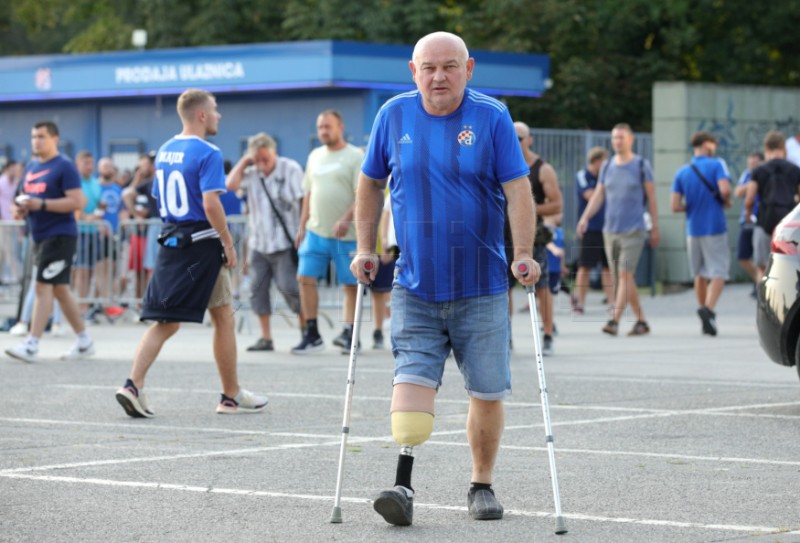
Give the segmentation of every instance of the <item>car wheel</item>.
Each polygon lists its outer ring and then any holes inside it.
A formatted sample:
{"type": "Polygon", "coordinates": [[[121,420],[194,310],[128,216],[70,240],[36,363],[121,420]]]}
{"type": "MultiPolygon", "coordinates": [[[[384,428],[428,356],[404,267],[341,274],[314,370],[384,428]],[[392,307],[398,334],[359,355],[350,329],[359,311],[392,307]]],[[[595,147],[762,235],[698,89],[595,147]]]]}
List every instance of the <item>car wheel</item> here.
{"type": "Polygon", "coordinates": [[[800,378],[800,339],[799,338],[797,342],[796,342],[794,359],[796,370],[797,368],[798,375],[800,378]]]}

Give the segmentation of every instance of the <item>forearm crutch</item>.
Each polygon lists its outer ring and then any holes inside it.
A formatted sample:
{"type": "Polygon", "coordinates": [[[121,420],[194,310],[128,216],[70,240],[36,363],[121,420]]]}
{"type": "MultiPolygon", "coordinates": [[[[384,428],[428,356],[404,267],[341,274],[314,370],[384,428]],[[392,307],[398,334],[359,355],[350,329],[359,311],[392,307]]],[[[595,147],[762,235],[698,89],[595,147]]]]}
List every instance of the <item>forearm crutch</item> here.
{"type": "MultiPolygon", "coordinates": [[[[334,502],[330,523],[342,523],[341,506],[341,496],[344,468],[344,462],[348,436],[354,383],[356,362],[360,333],[363,300],[367,287],[365,283],[359,282],[358,286],[354,319],[351,341],[348,374],[342,428],[342,433],[338,465],[337,478],[334,502]]],[[[364,271],[368,274],[372,271],[374,264],[367,260],[364,264],[364,271]]]]}
{"type": "MultiPolygon", "coordinates": [[[[551,476],[552,487],[555,506],[556,527],[555,534],[564,534],[568,531],[562,515],[554,449],[554,444],[549,411],[549,407],[541,346],[540,334],[538,325],[536,300],[534,286],[525,286],[528,297],[530,314],[533,332],[534,344],[537,366],[542,411],[544,422],[546,440],[551,476]]],[[[523,263],[518,265],[518,271],[523,276],[527,276],[529,272],[529,267],[523,263]]]]}

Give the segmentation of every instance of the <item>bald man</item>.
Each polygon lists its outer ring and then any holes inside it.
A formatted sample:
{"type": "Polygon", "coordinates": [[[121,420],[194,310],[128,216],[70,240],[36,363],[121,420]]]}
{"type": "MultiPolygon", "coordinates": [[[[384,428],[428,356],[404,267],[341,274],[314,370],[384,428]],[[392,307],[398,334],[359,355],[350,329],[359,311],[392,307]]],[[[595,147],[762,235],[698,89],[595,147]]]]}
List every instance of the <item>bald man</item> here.
{"type": "Polygon", "coordinates": [[[504,251],[503,228],[506,199],[515,248],[512,268],[517,281],[533,286],[541,272],[532,255],[535,214],[526,164],[507,108],[497,100],[466,88],[475,64],[460,37],[439,31],[418,41],[409,65],[417,90],[392,97],[379,111],[373,127],[359,181],[356,204],[357,252],[350,269],[361,282],[372,282],[376,274],[362,271],[369,261],[377,271],[376,236],[385,188],[389,175],[393,217],[401,254],[392,295],[392,341],[395,364],[391,410],[392,434],[400,449],[394,487],[378,494],[373,507],[390,524],[404,526],[412,524],[414,491],[411,485],[414,446],[422,445],[433,432],[435,394],[441,384],[445,361],[452,350],[464,379],[469,401],[467,428],[473,467],[467,499],[470,517],[483,520],[502,519],[503,509],[492,489],[492,474],[504,424],[503,400],[510,392],[507,260],[504,251]],[[517,268],[524,263],[531,272],[523,276],[517,268]]]}

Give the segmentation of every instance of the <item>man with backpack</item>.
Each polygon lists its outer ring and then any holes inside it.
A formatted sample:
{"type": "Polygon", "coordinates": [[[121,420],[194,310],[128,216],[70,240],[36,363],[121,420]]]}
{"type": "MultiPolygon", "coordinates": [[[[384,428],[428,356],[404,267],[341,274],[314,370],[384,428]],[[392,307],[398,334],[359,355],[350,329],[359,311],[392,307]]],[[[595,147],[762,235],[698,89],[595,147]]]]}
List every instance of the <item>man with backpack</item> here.
{"type": "Polygon", "coordinates": [[[690,268],[694,281],[694,288],[699,306],[697,312],[702,322],[702,334],[717,336],[716,316],[714,309],[727,280],[730,264],[730,254],[727,236],[727,226],[724,209],[730,206],[731,189],[729,172],[724,160],[716,158],[717,139],[710,132],[700,131],[692,135],[691,140],[694,156],[690,163],[677,171],[672,187],[671,208],[674,213],[686,212],[687,248],[690,268]]]}
{"type": "Polygon", "coordinates": [[[603,232],[605,249],[614,282],[616,295],[612,317],[601,330],[605,333],[614,336],[618,334],[619,319],[629,303],[637,320],[628,335],[637,336],[648,334],[650,330],[640,303],[634,274],[647,236],[644,214],[647,209],[652,221],[649,240],[652,249],[658,245],[660,236],[652,168],[648,161],[633,152],[634,134],[629,124],[619,123],[613,129],[611,135],[614,156],[602,164],[597,186],[577,225],[577,234],[582,237],[588,229],[589,220],[600,210],[604,201],[606,205],[603,232]]]}
{"type": "Polygon", "coordinates": [[[766,161],[752,171],[744,203],[746,220],[750,222],[757,195],[759,201],[755,228],[753,234],[754,262],[757,268],[757,283],[763,276],[770,250],[772,232],[785,215],[789,213],[797,203],[798,189],[800,185],[800,168],[786,159],[786,141],[784,135],[777,131],[769,131],[764,138],[764,153],[766,161]]]}

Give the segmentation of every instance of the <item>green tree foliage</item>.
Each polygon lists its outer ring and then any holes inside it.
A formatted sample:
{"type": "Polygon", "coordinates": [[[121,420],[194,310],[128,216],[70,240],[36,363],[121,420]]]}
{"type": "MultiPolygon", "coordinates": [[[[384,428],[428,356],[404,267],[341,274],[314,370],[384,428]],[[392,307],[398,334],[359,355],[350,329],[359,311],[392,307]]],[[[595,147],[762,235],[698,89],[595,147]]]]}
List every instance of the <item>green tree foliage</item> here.
{"type": "Polygon", "coordinates": [[[461,34],[471,48],[549,54],[553,87],[541,99],[508,98],[513,115],[537,126],[607,129],[617,122],[629,122],[638,130],[649,130],[652,86],[655,81],[680,80],[726,83],[785,85],[800,85],[800,42],[794,38],[800,25],[800,10],[795,0],[762,6],[743,0],[558,0],[364,0],[357,2],[338,0],[178,0],[7,0],[10,9],[0,11],[0,55],[67,53],[131,49],[131,30],[142,27],[149,32],[148,48],[157,48],[319,39],[411,44],[430,31],[445,30],[461,34]]]}

